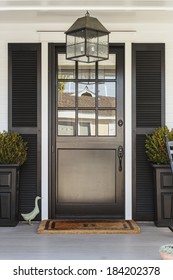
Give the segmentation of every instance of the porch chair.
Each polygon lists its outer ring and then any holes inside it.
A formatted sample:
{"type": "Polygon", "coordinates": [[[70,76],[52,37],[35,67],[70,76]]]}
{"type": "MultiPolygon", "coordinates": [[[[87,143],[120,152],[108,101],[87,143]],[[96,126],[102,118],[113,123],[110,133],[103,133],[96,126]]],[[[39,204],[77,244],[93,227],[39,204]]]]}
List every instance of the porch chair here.
{"type": "Polygon", "coordinates": [[[173,174],[173,141],[168,141],[168,139],[166,135],[165,134],[166,142],[166,146],[169,158],[171,170],[173,174]]]}
{"type": "MultiPolygon", "coordinates": [[[[166,135],[165,136],[166,142],[166,146],[169,158],[171,170],[173,175],[173,141],[168,141],[168,139],[166,135]]],[[[168,227],[173,231],[173,226],[168,227]]]]}

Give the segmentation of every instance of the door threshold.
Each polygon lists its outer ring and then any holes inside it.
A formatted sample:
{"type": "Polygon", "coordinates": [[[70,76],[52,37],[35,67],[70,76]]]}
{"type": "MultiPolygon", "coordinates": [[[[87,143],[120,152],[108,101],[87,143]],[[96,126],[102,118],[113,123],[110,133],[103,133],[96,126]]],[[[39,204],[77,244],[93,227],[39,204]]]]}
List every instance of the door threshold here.
{"type": "Polygon", "coordinates": [[[65,220],[116,220],[120,219],[119,220],[125,219],[124,217],[120,216],[114,216],[110,215],[112,216],[98,216],[100,217],[96,216],[57,216],[54,218],[52,219],[65,220]]]}

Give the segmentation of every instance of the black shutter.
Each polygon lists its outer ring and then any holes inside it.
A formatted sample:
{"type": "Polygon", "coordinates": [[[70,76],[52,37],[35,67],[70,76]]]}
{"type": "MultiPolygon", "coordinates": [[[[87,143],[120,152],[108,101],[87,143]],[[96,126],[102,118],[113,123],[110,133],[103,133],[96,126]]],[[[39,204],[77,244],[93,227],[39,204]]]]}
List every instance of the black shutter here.
{"type": "MultiPolygon", "coordinates": [[[[41,122],[40,102],[41,96],[41,83],[40,79],[41,63],[41,48],[40,44],[35,44],[25,43],[23,44],[9,44],[9,130],[13,131],[17,131],[22,134],[23,137],[28,144],[28,158],[26,163],[21,167],[20,174],[20,186],[19,209],[19,213],[25,213],[29,212],[33,209],[35,197],[41,194],[41,174],[40,170],[41,164],[40,148],[41,144],[40,136],[41,122]]],[[[39,215],[36,220],[40,219],[39,215]]]]}
{"type": "Polygon", "coordinates": [[[164,44],[133,44],[133,118],[133,150],[137,152],[133,154],[133,217],[137,220],[154,220],[153,185],[152,167],[151,166],[147,159],[145,151],[145,146],[146,134],[150,134],[155,128],[164,124],[165,120],[165,110],[164,93],[165,75],[164,71],[165,67],[165,48],[164,44]]]}

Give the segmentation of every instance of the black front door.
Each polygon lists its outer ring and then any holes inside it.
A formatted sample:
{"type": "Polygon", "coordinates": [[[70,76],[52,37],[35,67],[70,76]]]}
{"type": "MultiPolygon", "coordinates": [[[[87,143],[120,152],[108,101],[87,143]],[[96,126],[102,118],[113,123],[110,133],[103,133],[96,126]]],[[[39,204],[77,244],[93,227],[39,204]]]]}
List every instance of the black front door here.
{"type": "Polygon", "coordinates": [[[52,193],[52,217],[64,217],[111,218],[109,217],[124,218],[125,207],[124,202],[124,128],[123,95],[123,60],[124,54],[123,47],[115,47],[111,46],[109,60],[87,64],[79,62],[72,62],[65,59],[65,48],[61,47],[55,47],[55,76],[56,92],[52,92],[52,102],[53,110],[52,121],[55,120],[54,133],[56,139],[54,159],[55,165],[53,174],[54,186],[52,193]]]}

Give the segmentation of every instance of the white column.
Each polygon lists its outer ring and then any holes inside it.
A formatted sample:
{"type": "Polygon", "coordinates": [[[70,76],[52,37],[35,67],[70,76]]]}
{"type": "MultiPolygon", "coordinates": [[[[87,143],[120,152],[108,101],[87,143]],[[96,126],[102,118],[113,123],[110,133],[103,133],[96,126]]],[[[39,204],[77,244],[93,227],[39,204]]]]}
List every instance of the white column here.
{"type": "Polygon", "coordinates": [[[47,219],[48,217],[48,43],[43,41],[42,45],[42,49],[41,70],[41,124],[42,122],[41,129],[41,179],[41,186],[42,206],[42,219],[47,219]]]}
{"type": "Polygon", "coordinates": [[[8,45],[6,42],[0,41],[0,132],[4,130],[8,130],[8,45]]]}
{"type": "Polygon", "coordinates": [[[128,42],[125,45],[125,219],[128,220],[132,219],[132,85],[131,83],[132,79],[132,49],[131,44],[132,43],[128,42]]]}
{"type": "Polygon", "coordinates": [[[165,110],[166,124],[171,130],[173,127],[173,105],[172,107],[173,101],[173,85],[172,81],[173,73],[173,41],[169,41],[171,42],[166,42],[165,47],[165,110]]]}

